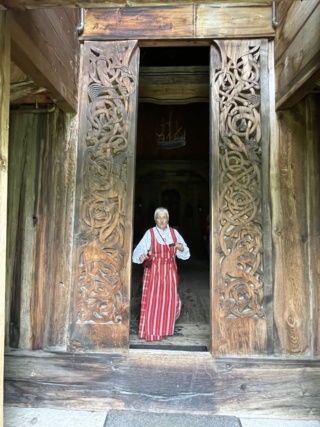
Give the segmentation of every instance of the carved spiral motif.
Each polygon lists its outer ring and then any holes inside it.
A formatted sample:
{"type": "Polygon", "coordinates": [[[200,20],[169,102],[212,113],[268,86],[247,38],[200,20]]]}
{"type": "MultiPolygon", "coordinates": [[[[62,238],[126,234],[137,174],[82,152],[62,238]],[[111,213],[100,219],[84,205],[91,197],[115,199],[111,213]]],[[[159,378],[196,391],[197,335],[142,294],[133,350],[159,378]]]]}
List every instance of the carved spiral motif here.
{"type": "Polygon", "coordinates": [[[251,46],[247,52],[239,52],[236,59],[225,56],[221,69],[215,72],[215,87],[218,94],[220,121],[220,139],[219,158],[221,175],[219,192],[220,220],[221,273],[220,294],[221,308],[225,316],[247,317],[264,316],[263,307],[263,290],[261,256],[262,240],[260,174],[261,148],[259,65],[259,46],[251,46]]]}
{"type": "Polygon", "coordinates": [[[92,48],[90,54],[89,82],[87,89],[88,102],[87,109],[87,127],[83,174],[83,194],[81,202],[80,225],[78,256],[78,286],[79,298],[77,323],[118,323],[122,321],[123,301],[122,294],[124,250],[124,227],[126,179],[126,168],[128,139],[129,107],[129,98],[136,90],[136,80],[129,68],[131,53],[129,48],[120,50],[122,45],[114,43],[107,52],[92,48]]]}

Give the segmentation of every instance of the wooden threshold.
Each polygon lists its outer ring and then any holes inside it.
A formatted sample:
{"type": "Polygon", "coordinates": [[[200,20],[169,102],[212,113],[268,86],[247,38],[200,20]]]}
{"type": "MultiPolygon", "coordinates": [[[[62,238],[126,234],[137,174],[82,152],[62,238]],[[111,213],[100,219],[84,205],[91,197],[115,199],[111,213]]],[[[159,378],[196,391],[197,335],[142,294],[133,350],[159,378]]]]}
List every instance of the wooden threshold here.
{"type": "Polygon", "coordinates": [[[105,410],[114,408],[158,411],[197,412],[255,418],[312,419],[320,419],[320,361],[273,359],[212,358],[208,352],[180,352],[149,350],[130,350],[127,355],[115,354],[99,354],[63,353],[39,351],[18,351],[10,350],[5,357],[5,405],[27,407],[73,409],[105,410]]]}

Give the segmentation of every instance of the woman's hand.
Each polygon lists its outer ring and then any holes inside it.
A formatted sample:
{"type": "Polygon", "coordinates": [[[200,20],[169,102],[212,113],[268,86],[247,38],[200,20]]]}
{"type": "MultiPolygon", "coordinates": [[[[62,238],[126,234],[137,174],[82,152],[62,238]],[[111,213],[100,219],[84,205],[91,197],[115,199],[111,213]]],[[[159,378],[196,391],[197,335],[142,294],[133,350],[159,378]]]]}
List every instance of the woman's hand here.
{"type": "Polygon", "coordinates": [[[148,257],[148,254],[144,254],[140,255],[139,259],[140,259],[141,262],[145,261],[148,257]]]}
{"type": "Polygon", "coordinates": [[[176,243],[175,246],[176,249],[182,252],[183,250],[184,252],[184,247],[182,243],[176,243]]]}

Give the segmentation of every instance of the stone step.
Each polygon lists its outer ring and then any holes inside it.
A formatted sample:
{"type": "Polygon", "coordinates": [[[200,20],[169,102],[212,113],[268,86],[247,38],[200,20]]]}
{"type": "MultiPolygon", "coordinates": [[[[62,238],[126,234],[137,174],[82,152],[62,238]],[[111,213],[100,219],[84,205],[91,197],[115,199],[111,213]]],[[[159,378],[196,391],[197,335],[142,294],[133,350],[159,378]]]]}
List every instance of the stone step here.
{"type": "Polygon", "coordinates": [[[127,410],[124,411],[120,410],[112,410],[108,412],[104,427],[241,427],[241,424],[238,418],[231,416],[226,416],[206,415],[182,413],[161,413],[127,410]]]}

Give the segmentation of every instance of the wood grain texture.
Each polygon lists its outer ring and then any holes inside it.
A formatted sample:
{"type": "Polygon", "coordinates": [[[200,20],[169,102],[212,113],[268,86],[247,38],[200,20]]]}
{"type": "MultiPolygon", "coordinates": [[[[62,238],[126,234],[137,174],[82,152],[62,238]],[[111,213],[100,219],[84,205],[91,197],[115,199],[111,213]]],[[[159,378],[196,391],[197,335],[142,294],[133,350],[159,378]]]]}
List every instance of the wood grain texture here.
{"type": "Polygon", "coordinates": [[[6,305],[7,309],[6,317],[7,321],[6,330],[6,343],[13,347],[32,348],[32,328],[30,302],[32,297],[34,266],[33,259],[35,247],[34,221],[35,215],[34,209],[38,196],[38,187],[37,182],[39,178],[38,173],[41,139],[46,140],[44,128],[41,124],[41,115],[24,114],[20,116],[15,115],[11,116],[10,137],[10,151],[8,204],[10,213],[8,217],[8,240],[9,244],[7,256],[8,257],[6,305]]]}
{"type": "MultiPolygon", "coordinates": [[[[270,239],[262,239],[265,225],[267,237],[270,226],[270,219],[266,199],[262,198],[261,191],[268,193],[268,182],[264,168],[268,167],[269,128],[268,119],[270,113],[268,65],[268,45],[267,40],[245,40],[215,41],[218,47],[216,52],[212,51],[210,78],[212,82],[212,91],[211,95],[213,122],[212,139],[212,225],[213,233],[211,262],[212,274],[211,282],[212,290],[212,354],[217,355],[234,355],[263,354],[267,352],[266,301],[271,301],[272,277],[270,267],[264,268],[264,262],[270,262],[270,239]],[[250,90],[242,80],[248,82],[246,74],[250,73],[250,90]],[[261,174],[264,174],[263,185],[261,185],[261,174]],[[250,93],[243,92],[245,85],[250,93]],[[241,74],[233,71],[239,67],[241,74]],[[264,257],[260,256],[261,252],[265,252],[264,257]]],[[[268,316],[272,316],[272,310],[268,310],[268,316]]]]}
{"type": "MultiPolygon", "coordinates": [[[[20,9],[24,10],[26,9],[43,8],[80,7],[88,9],[91,8],[100,8],[106,6],[105,0],[98,0],[94,1],[90,0],[48,0],[44,1],[40,0],[1,0],[0,4],[9,9],[14,9],[12,10],[20,9]]],[[[107,3],[107,7],[123,7],[157,5],[168,5],[168,0],[134,0],[129,3],[125,0],[112,0],[107,3]]],[[[248,0],[222,0],[218,1],[210,0],[176,0],[175,3],[180,4],[217,3],[223,5],[231,3],[244,4],[248,4],[248,0]]],[[[267,0],[256,0],[254,1],[250,1],[250,4],[257,5],[264,4],[262,5],[271,6],[271,1],[267,0]]],[[[275,1],[280,2],[280,0],[275,1]]]]}
{"type": "Polygon", "coordinates": [[[69,348],[73,350],[88,349],[126,351],[128,347],[129,331],[129,308],[131,269],[132,223],[135,162],[135,147],[138,93],[138,75],[139,53],[136,41],[122,41],[118,42],[85,42],[83,55],[80,124],[80,140],[78,154],[77,187],[73,268],[73,293],[69,348]]]}
{"type": "Polygon", "coordinates": [[[24,407],[38,407],[47,408],[103,410],[114,408],[143,410],[148,411],[209,412],[213,414],[254,418],[319,419],[320,413],[320,370],[319,361],[289,361],[277,359],[270,361],[255,359],[213,359],[208,353],[132,350],[126,358],[118,355],[58,354],[52,354],[44,352],[11,352],[6,356],[5,371],[5,404],[24,407]]]}
{"type": "Polygon", "coordinates": [[[290,44],[293,44],[295,38],[302,28],[308,21],[320,2],[319,0],[311,0],[306,2],[292,1],[284,0],[277,5],[277,16],[279,23],[279,25],[275,33],[275,42],[276,46],[275,59],[275,64],[280,60],[281,56],[285,54],[290,44]]]}
{"type": "Polygon", "coordinates": [[[319,115],[320,101],[319,96],[313,94],[308,96],[304,103],[306,114],[306,142],[307,146],[306,153],[306,173],[304,174],[306,182],[306,198],[308,238],[308,253],[309,279],[312,323],[311,327],[313,331],[311,346],[314,357],[320,357],[320,318],[319,314],[320,308],[320,261],[319,257],[320,237],[320,220],[319,216],[320,208],[320,199],[318,195],[320,184],[320,148],[319,144],[320,136],[320,123],[318,119],[319,115]]]}
{"type": "Polygon", "coordinates": [[[12,83],[10,86],[10,102],[16,101],[27,96],[38,94],[42,93],[46,91],[46,89],[40,87],[30,80],[24,80],[26,81],[16,83],[12,83]]]}
{"type": "Polygon", "coordinates": [[[310,235],[308,228],[308,206],[315,196],[313,192],[315,183],[308,182],[308,164],[313,161],[308,158],[308,151],[314,149],[314,130],[309,127],[310,119],[306,117],[306,103],[305,100],[289,111],[278,114],[279,141],[276,145],[272,146],[271,179],[273,215],[273,234],[275,267],[274,268],[274,302],[275,326],[277,335],[276,354],[313,356],[311,308],[315,302],[312,289],[317,285],[313,285],[310,275],[310,270],[316,274],[316,265],[310,265],[309,255],[311,247],[309,243],[317,241],[317,233],[310,235]]]}
{"type": "MultiPolygon", "coordinates": [[[[0,219],[0,233],[1,237],[0,242],[0,315],[0,401],[3,402],[3,374],[4,358],[5,312],[6,267],[6,262],[7,240],[6,236],[7,230],[7,202],[8,180],[8,162],[9,138],[8,134],[9,122],[10,81],[10,29],[7,11],[0,11],[0,210],[1,214],[0,219]]],[[[0,425],[3,426],[3,406],[1,403],[0,408],[0,425]]]]}
{"type": "Polygon", "coordinates": [[[77,117],[58,111],[47,116],[47,144],[41,145],[41,161],[39,167],[39,179],[40,191],[35,208],[35,213],[37,224],[35,228],[35,237],[36,243],[34,257],[34,293],[31,301],[33,338],[33,348],[57,348],[66,349],[70,305],[72,258],[75,183],[76,173],[76,160],[78,129],[77,117]],[[36,290],[39,289],[39,297],[36,290]]]}
{"type": "Polygon", "coordinates": [[[68,321],[71,257],[71,245],[73,226],[73,211],[75,180],[75,159],[77,128],[75,119],[60,112],[51,114],[12,113],[10,133],[10,149],[9,202],[10,210],[8,225],[8,238],[11,246],[8,251],[7,334],[7,343],[14,347],[31,348],[55,347],[66,348],[66,330],[68,321]]]}
{"type": "Polygon", "coordinates": [[[186,5],[120,8],[92,9],[86,10],[85,17],[85,28],[81,39],[119,39],[136,38],[140,40],[149,39],[201,39],[231,37],[273,36],[274,32],[271,23],[271,10],[269,6],[225,5],[219,4],[215,5],[186,5]]]}
{"type": "Polygon", "coordinates": [[[278,37],[276,38],[275,51],[276,60],[275,65],[276,87],[276,108],[280,109],[291,107],[305,96],[315,86],[316,82],[319,78],[320,64],[320,35],[318,29],[320,18],[320,1],[311,1],[306,5],[299,2],[293,2],[289,9],[285,9],[288,13],[281,18],[278,37]],[[309,80],[311,84],[307,84],[309,80]]]}
{"type": "Polygon", "coordinates": [[[245,7],[238,4],[229,5],[220,6],[222,5],[209,4],[211,5],[199,5],[195,10],[195,38],[222,38],[226,37],[231,38],[254,37],[265,37],[274,35],[274,30],[272,26],[271,8],[247,4],[245,7]]]}
{"type": "MultiPolygon", "coordinates": [[[[79,49],[72,17],[68,20],[66,13],[59,10],[56,11],[35,10],[31,11],[19,11],[11,14],[12,56],[14,62],[40,86],[47,89],[58,106],[63,110],[67,112],[71,112],[77,110],[78,54],[79,49]]],[[[69,14],[74,15],[76,11],[70,11],[69,14]]]]}

